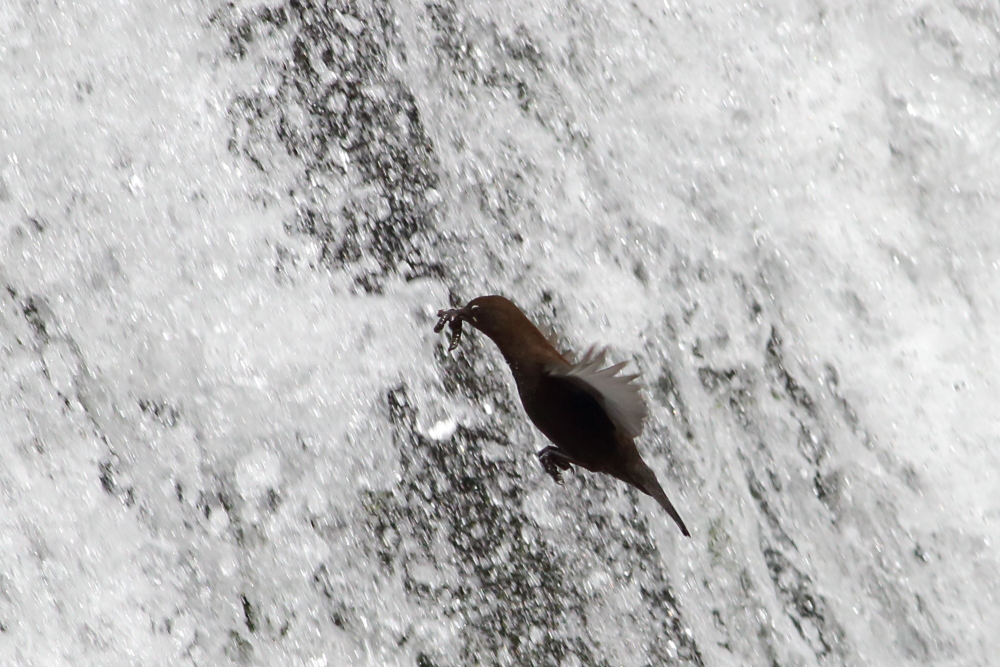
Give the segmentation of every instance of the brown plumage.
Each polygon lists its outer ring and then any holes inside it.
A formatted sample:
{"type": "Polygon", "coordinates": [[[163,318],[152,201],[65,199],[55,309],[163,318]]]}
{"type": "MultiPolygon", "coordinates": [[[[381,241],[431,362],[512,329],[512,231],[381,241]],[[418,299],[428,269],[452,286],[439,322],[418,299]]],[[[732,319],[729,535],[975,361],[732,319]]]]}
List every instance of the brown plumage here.
{"type": "Polygon", "coordinates": [[[606,352],[590,349],[578,363],[572,363],[558,352],[515,304],[502,296],[483,296],[472,300],[464,308],[438,311],[440,319],[434,331],[440,332],[447,323],[452,331],[450,350],[456,347],[460,339],[463,322],[467,322],[493,340],[510,367],[525,411],[533,423],[553,443],[537,453],[544,470],[559,483],[560,472],[576,465],[591,471],[609,474],[651,496],[666,510],[686,537],[690,533],[650,469],[641,458],[633,440],[641,433],[647,409],[636,385],[631,383],[638,375],[618,375],[624,362],[602,369],[606,352]]]}

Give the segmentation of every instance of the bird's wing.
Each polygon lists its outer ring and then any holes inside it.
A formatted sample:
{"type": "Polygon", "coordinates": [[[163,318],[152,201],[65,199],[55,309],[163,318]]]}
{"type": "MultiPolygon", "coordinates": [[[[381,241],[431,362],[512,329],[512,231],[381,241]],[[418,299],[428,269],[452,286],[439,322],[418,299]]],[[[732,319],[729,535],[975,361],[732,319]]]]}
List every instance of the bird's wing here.
{"type": "Polygon", "coordinates": [[[602,368],[608,348],[598,350],[592,346],[578,362],[570,364],[550,364],[545,369],[553,376],[562,377],[584,389],[593,396],[605,410],[616,427],[632,439],[641,433],[648,410],[637,385],[632,383],[639,375],[617,375],[627,362],[623,362],[602,368]]]}

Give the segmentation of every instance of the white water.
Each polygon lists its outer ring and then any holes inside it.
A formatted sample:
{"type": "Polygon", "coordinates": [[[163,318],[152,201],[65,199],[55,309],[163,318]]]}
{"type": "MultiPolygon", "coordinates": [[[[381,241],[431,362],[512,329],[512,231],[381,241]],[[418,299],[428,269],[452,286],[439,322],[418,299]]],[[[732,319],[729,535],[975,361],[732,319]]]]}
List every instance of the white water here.
{"type": "Polygon", "coordinates": [[[629,3],[384,4],[292,11],[283,2],[114,3],[16,3],[0,13],[0,664],[587,665],[1000,665],[1000,470],[996,339],[1000,282],[1000,10],[992,3],[629,3]],[[498,354],[473,332],[450,358],[432,329],[436,309],[491,291],[506,294],[571,348],[606,342],[642,370],[652,415],[640,445],[694,534],[685,541],[654,503],[611,481],[578,472],[557,488],[531,454],[543,444],[521,413],[498,354]]]}

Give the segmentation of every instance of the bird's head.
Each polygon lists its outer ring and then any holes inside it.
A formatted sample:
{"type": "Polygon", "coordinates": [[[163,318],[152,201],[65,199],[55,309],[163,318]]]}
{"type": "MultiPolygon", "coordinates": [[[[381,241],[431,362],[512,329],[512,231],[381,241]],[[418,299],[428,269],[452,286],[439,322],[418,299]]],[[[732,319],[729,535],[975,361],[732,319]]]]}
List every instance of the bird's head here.
{"type": "Polygon", "coordinates": [[[449,351],[456,347],[460,339],[462,322],[467,322],[493,340],[503,349],[508,339],[515,336],[523,336],[525,332],[537,332],[537,330],[519,308],[507,298],[495,295],[473,298],[464,308],[444,310],[437,312],[440,318],[434,330],[439,333],[447,323],[452,333],[449,351]]]}

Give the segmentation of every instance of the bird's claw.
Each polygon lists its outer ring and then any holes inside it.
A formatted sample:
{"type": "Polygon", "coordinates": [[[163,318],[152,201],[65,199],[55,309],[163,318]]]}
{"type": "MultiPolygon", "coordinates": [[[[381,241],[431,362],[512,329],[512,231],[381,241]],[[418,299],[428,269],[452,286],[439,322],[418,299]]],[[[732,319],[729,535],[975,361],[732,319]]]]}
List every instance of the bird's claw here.
{"type": "Polygon", "coordinates": [[[558,484],[562,484],[561,472],[570,469],[571,465],[557,452],[555,448],[550,446],[543,449],[537,453],[540,462],[545,472],[558,484]]]}
{"type": "Polygon", "coordinates": [[[462,332],[462,320],[458,309],[438,310],[439,319],[434,328],[434,333],[440,333],[446,324],[448,324],[451,332],[450,337],[450,343],[448,348],[448,352],[453,351],[458,345],[460,341],[462,332]]]}

